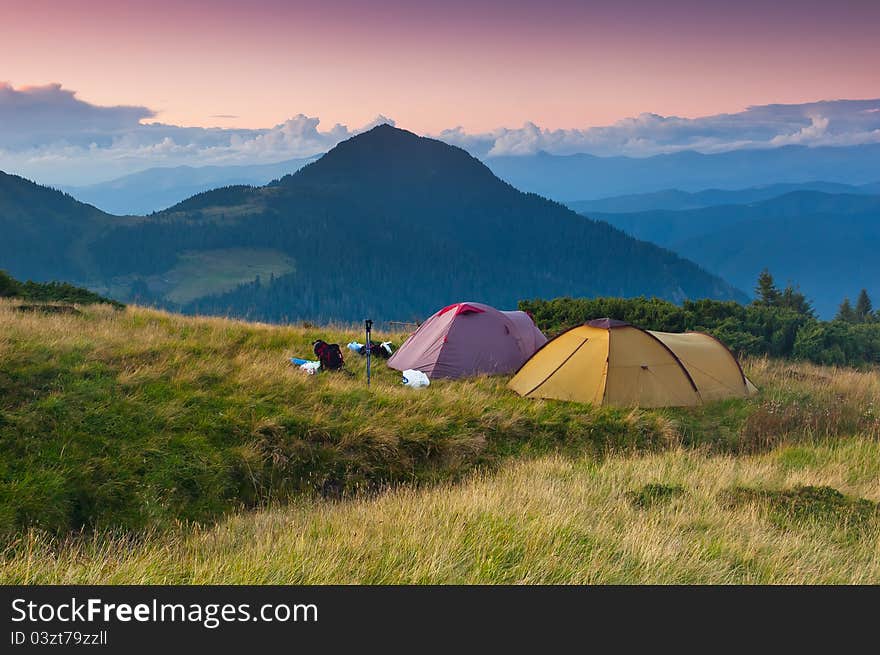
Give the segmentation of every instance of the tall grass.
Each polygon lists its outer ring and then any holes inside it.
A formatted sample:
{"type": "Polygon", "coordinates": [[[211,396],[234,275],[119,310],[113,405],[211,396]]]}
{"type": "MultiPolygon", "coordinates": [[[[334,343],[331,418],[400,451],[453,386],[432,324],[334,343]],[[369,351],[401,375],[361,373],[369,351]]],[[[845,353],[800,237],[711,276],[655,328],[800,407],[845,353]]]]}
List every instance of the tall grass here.
{"type": "MultiPolygon", "coordinates": [[[[803,443],[858,434],[871,439],[880,435],[880,373],[816,367],[762,359],[745,362],[748,373],[762,391],[757,398],[716,403],[691,410],[642,411],[523,399],[506,389],[506,376],[437,382],[422,390],[403,388],[398,374],[376,361],[373,387],[364,386],[362,360],[348,354],[350,373],[304,374],[287,362],[290,355],[309,356],[315,338],[344,343],[360,335],[357,327],[270,326],[215,318],[190,318],[134,307],[121,311],[99,306],[83,308],[81,315],[44,315],[15,312],[11,301],[0,301],[0,533],[10,538],[32,528],[62,535],[71,530],[122,530],[130,532],[171,528],[178,522],[210,522],[228,512],[309,496],[344,497],[404,483],[418,484],[457,479],[476,469],[491,469],[510,457],[556,453],[602,457],[612,453],[656,451],[682,445],[716,453],[759,453],[780,444],[803,443]]],[[[401,344],[405,334],[376,335],[401,344]]]]}
{"type": "Polygon", "coordinates": [[[427,488],[399,487],[380,495],[340,501],[303,498],[289,505],[234,515],[212,527],[179,530],[137,538],[121,534],[94,533],[57,540],[35,531],[20,536],[0,560],[0,583],[321,583],[754,583],[777,584],[828,583],[880,584],[880,519],[851,530],[833,514],[819,513],[816,522],[796,517],[784,523],[775,520],[771,510],[756,502],[732,506],[722,500],[730,489],[788,490],[802,485],[831,486],[867,505],[880,502],[880,442],[856,437],[811,446],[786,446],[758,455],[712,454],[681,448],[645,455],[613,455],[602,459],[553,455],[507,462],[494,472],[471,473],[457,484],[446,482],[427,488]],[[630,494],[647,486],[681,489],[644,506],[633,502],[630,494]]]}
{"type": "MultiPolygon", "coordinates": [[[[342,495],[402,482],[429,482],[454,478],[478,466],[491,466],[507,455],[561,450],[573,451],[663,447],[676,437],[665,417],[645,412],[528,401],[506,391],[506,378],[484,378],[459,382],[439,381],[422,391],[402,387],[399,374],[376,361],[372,388],[364,385],[361,360],[348,354],[350,374],[333,372],[309,377],[289,364],[290,355],[309,356],[315,338],[345,343],[359,332],[343,327],[279,327],[213,318],[188,318],[135,307],[119,312],[99,307],[83,309],[83,315],[23,315],[4,303],[0,305],[0,528],[7,534],[30,526],[60,533],[81,527],[143,529],[186,521],[206,521],[237,508],[255,506],[303,494],[342,495]]],[[[400,343],[405,335],[376,335],[400,343]]]]}

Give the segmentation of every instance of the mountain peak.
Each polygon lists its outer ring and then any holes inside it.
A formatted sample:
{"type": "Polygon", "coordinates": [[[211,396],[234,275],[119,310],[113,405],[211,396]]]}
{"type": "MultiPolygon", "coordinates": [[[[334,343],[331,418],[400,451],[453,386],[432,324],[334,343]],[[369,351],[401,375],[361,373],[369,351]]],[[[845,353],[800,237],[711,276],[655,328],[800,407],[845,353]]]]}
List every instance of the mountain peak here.
{"type": "Polygon", "coordinates": [[[388,145],[395,144],[399,145],[406,144],[412,146],[435,144],[441,145],[451,148],[455,147],[433,139],[420,136],[412,132],[387,123],[383,123],[338,143],[330,152],[343,147],[343,149],[355,146],[362,147],[366,145],[373,145],[384,144],[388,145]]]}
{"type": "Polygon", "coordinates": [[[409,131],[401,129],[396,127],[392,124],[387,122],[383,122],[368,130],[367,130],[361,134],[372,133],[394,133],[396,132],[415,135],[409,131]]]}
{"type": "Polygon", "coordinates": [[[475,185],[490,186],[504,185],[484,164],[462,149],[385,123],[341,142],[320,159],[284,180],[284,184],[291,187],[316,184],[352,187],[369,186],[375,188],[428,188],[441,193],[453,187],[464,193],[475,185]]]}

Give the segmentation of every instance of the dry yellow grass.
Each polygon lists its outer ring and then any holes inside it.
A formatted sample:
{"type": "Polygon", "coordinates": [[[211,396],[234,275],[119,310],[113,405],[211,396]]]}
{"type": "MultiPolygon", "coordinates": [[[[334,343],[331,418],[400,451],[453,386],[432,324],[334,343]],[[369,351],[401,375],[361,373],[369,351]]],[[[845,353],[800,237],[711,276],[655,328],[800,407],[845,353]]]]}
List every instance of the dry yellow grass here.
{"type": "Polygon", "coordinates": [[[73,540],[59,548],[33,533],[16,546],[18,556],[2,564],[0,581],[11,583],[145,583],[320,584],[345,583],[733,583],[801,584],[822,583],[880,584],[880,529],[877,525],[853,534],[832,525],[808,524],[779,527],[756,505],[726,510],[718,504],[717,493],[734,485],[786,488],[801,484],[833,486],[848,494],[880,502],[880,444],[872,440],[854,439],[810,447],[791,447],[756,456],[712,456],[681,450],[636,457],[615,456],[601,462],[555,456],[510,463],[494,474],[475,474],[459,485],[445,484],[422,490],[401,487],[375,498],[336,502],[314,501],[234,516],[209,529],[179,532],[141,541],[99,534],[73,540]],[[685,494],[643,510],[628,503],[625,492],[651,482],[683,485],[685,494]]]}

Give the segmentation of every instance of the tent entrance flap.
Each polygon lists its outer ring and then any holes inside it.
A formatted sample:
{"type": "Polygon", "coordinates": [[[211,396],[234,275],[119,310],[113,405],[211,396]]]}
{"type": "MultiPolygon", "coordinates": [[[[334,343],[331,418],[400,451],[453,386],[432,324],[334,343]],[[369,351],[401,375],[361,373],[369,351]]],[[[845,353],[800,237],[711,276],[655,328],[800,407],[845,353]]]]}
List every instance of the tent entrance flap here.
{"type": "Polygon", "coordinates": [[[508,385],[522,395],[534,398],[555,398],[583,402],[600,403],[604,392],[604,380],[608,349],[608,335],[606,330],[582,326],[583,329],[570,330],[546,345],[520,369],[508,385]]]}

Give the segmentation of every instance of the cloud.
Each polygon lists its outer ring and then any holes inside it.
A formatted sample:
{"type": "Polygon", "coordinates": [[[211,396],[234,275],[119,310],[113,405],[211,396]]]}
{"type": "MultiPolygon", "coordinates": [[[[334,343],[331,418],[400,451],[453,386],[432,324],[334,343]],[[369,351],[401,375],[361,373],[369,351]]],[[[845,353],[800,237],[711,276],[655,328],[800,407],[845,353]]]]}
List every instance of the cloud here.
{"type": "MultiPolygon", "coordinates": [[[[184,127],[149,121],[157,116],[150,108],[137,106],[98,106],[85,101],[58,84],[16,88],[0,82],[0,169],[17,173],[50,185],[86,185],[156,166],[243,165],[275,162],[323,153],[341,141],[382,123],[396,123],[382,114],[358,129],[339,124],[323,130],[320,118],[298,114],[271,128],[253,129],[184,127]]],[[[461,147],[480,158],[529,155],[544,151],[555,154],[588,153],[603,156],[644,156],[688,150],[710,153],[747,148],[771,148],[789,145],[826,146],[880,143],[880,99],[824,101],[803,104],[751,106],[742,112],[691,118],[645,113],[605,126],[549,130],[529,121],[519,128],[499,128],[490,132],[470,133],[459,126],[432,136],[461,147]]]]}
{"type": "Polygon", "coordinates": [[[298,115],[271,129],[254,134],[243,135],[237,134],[230,137],[229,150],[243,156],[249,155],[261,157],[267,155],[273,156],[283,154],[294,156],[309,155],[328,150],[341,140],[351,135],[347,127],[337,123],[329,132],[319,132],[320,118],[298,115]]]}
{"type": "Polygon", "coordinates": [[[544,129],[530,122],[516,129],[502,128],[489,133],[469,135],[459,128],[442,132],[439,136],[484,157],[528,155],[543,151],[559,154],[587,153],[605,156],[647,156],[684,150],[693,150],[708,153],[747,148],[765,148],[796,144],[811,146],[880,142],[880,100],[840,100],[791,105],[766,105],[749,107],[743,112],[695,118],[686,118],[646,113],[621,120],[611,125],[581,129],[544,129]]]}
{"type": "Polygon", "coordinates": [[[770,143],[777,146],[795,144],[815,143],[825,137],[831,120],[822,116],[815,115],[810,117],[810,125],[801,128],[792,134],[777,135],[770,140],[770,143]]]}
{"type": "Polygon", "coordinates": [[[41,145],[67,139],[100,141],[109,134],[138,127],[141,120],[156,116],[152,110],[141,106],[118,106],[106,107],[93,105],[77,98],[75,92],[64,89],[59,83],[42,86],[27,86],[16,89],[6,82],[0,82],[0,147],[9,148],[41,145]]]}
{"type": "Polygon", "coordinates": [[[154,166],[246,164],[266,163],[310,156],[327,151],[340,141],[382,123],[394,124],[394,120],[381,115],[362,128],[353,129],[339,123],[324,132],[320,128],[320,119],[299,114],[271,128],[251,129],[188,127],[145,121],[155,117],[155,112],[145,107],[105,107],[92,104],[77,98],[75,92],[64,89],[58,84],[36,87],[15,88],[3,82],[0,86],[0,170],[12,171],[46,184],[63,185],[90,184],[154,166]]]}
{"type": "Polygon", "coordinates": [[[396,126],[396,122],[392,119],[380,114],[372,121],[371,121],[361,128],[360,128],[359,132],[367,131],[377,126],[386,124],[392,126],[396,126]]]}

